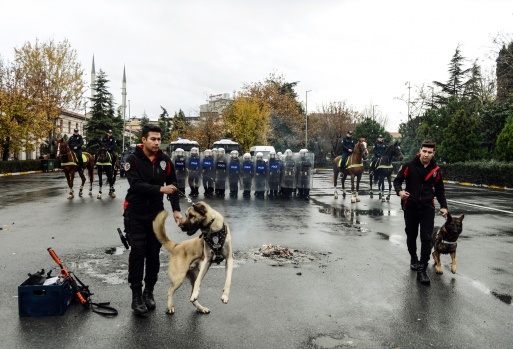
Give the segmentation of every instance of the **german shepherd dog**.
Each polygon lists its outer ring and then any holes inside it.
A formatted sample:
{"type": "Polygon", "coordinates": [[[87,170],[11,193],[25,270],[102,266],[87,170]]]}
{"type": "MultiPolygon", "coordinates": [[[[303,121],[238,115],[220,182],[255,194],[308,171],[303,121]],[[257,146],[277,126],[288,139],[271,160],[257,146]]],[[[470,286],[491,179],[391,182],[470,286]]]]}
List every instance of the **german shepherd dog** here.
{"type": "Polygon", "coordinates": [[[165,228],[165,223],[168,213],[164,210],[157,215],[153,222],[153,228],[158,240],[171,255],[169,265],[168,273],[171,285],[167,293],[167,306],[166,313],[171,314],[175,312],[173,304],[173,294],[182,284],[187,275],[193,287],[190,300],[196,308],[198,312],[206,314],[211,311],[200,304],[198,300],[201,282],[213,262],[219,263],[226,258],[226,279],[223,293],[221,299],[224,304],[228,302],[231,284],[233,264],[233,259],[230,230],[222,215],[217,212],[204,202],[200,201],[187,209],[185,221],[179,226],[190,236],[194,234],[200,229],[202,233],[199,237],[188,239],[179,243],[172,242],[167,236],[165,228]]]}
{"type": "Polygon", "coordinates": [[[443,274],[441,261],[440,258],[440,254],[450,254],[452,260],[451,267],[451,272],[456,274],[456,258],[457,240],[462,231],[462,222],[464,218],[464,214],[458,218],[454,218],[448,213],[446,222],[440,229],[434,228],[432,239],[432,245],[434,249],[432,254],[435,264],[437,274],[443,274]]]}

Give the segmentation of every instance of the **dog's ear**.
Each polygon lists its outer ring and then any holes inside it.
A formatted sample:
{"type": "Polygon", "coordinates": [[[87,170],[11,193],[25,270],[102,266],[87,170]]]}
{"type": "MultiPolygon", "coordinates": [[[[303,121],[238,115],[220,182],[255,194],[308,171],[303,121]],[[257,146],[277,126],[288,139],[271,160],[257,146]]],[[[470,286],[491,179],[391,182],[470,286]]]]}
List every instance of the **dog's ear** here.
{"type": "Polygon", "coordinates": [[[448,211],[447,216],[447,222],[448,222],[452,221],[452,217],[450,213],[448,211]]]}
{"type": "Polygon", "coordinates": [[[200,214],[204,216],[206,215],[207,211],[207,210],[204,204],[201,201],[193,205],[194,209],[200,214]]]}
{"type": "Polygon", "coordinates": [[[463,213],[459,218],[460,221],[463,221],[465,215],[463,213]]]}

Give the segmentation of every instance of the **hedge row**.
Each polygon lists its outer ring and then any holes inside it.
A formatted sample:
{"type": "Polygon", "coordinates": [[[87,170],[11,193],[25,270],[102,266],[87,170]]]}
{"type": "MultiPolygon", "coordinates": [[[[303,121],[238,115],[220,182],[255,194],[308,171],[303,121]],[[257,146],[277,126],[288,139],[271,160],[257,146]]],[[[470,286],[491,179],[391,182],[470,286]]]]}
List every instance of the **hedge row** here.
{"type": "MultiPolygon", "coordinates": [[[[34,171],[41,170],[42,166],[41,162],[45,160],[35,159],[37,160],[24,160],[4,161],[0,161],[0,173],[14,173],[19,172],[34,171]]],[[[60,159],[51,159],[54,163],[54,168],[60,168],[60,159]]]]}

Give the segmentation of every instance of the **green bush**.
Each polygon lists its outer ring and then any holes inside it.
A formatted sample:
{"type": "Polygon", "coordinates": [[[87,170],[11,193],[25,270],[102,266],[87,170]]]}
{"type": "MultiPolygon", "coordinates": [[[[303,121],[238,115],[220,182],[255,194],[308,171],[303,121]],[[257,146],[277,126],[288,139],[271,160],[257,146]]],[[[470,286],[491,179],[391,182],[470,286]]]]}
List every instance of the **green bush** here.
{"type": "MultiPolygon", "coordinates": [[[[41,162],[40,158],[35,160],[24,160],[4,161],[0,161],[0,173],[14,173],[19,172],[34,171],[41,170],[41,162]]],[[[60,167],[60,159],[52,159],[54,162],[54,168],[56,169],[60,167]]]]}

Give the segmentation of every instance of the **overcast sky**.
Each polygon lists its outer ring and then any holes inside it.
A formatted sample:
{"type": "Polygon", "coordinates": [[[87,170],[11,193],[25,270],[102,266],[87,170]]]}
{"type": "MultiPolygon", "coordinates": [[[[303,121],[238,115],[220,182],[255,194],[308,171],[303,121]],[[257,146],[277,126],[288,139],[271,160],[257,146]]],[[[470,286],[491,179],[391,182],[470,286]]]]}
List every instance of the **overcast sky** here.
{"type": "Polygon", "coordinates": [[[13,61],[13,47],[20,47],[26,42],[69,39],[85,71],[84,79],[89,83],[93,54],[97,73],[101,68],[110,80],[109,88],[117,103],[121,105],[122,67],[126,66],[127,90],[131,115],[141,116],[144,112],[155,121],[161,112],[161,104],[172,115],[181,108],[186,115],[198,115],[199,104],[204,104],[210,95],[239,91],[245,83],[262,81],[272,73],[283,75],[288,82],[299,81],[296,90],[301,101],[305,102],[307,89],[309,114],[330,101],[343,101],[361,111],[374,109],[376,114],[388,118],[387,131],[396,131],[400,122],[407,121],[407,103],[398,99],[408,97],[406,82],[410,80],[412,96],[417,87],[435,80],[446,82],[448,65],[459,43],[462,55],[470,60],[476,60],[489,70],[495,62],[488,56],[498,48],[491,41],[498,33],[513,38],[513,1],[483,0],[402,1],[396,0],[355,1],[339,0],[230,0],[202,1],[151,0],[145,1],[116,0],[60,1],[15,0],[3,2],[0,13],[0,54],[4,60],[13,61]]]}

